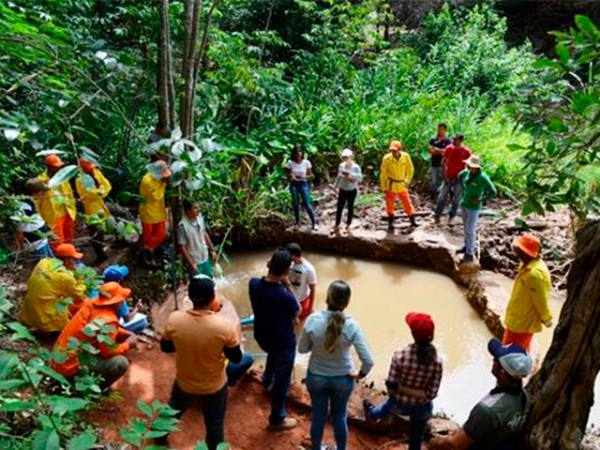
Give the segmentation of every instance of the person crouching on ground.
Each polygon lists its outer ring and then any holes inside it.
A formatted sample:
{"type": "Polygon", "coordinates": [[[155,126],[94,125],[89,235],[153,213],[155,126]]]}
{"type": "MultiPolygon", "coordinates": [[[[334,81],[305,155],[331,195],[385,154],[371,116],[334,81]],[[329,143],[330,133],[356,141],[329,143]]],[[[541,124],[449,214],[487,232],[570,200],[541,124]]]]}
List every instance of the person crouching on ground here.
{"type": "Polygon", "coordinates": [[[386,211],[388,218],[388,231],[394,231],[395,200],[398,196],[402,203],[404,211],[409,218],[412,227],[418,226],[415,219],[413,206],[410,199],[408,188],[413,179],[414,171],[414,167],[409,154],[400,150],[404,147],[401,141],[391,141],[389,148],[390,152],[383,157],[380,169],[380,188],[385,197],[386,211]]]}
{"type": "Polygon", "coordinates": [[[523,348],[515,344],[504,346],[496,339],[492,339],[488,345],[488,350],[494,358],[492,373],[496,379],[496,387],[478,403],[471,411],[468,419],[464,425],[447,437],[436,437],[429,442],[430,448],[438,450],[477,450],[481,449],[500,450],[509,450],[514,448],[522,433],[527,417],[529,401],[528,396],[523,387],[523,380],[530,372],[532,368],[532,361],[523,348]]]}
{"type": "Polygon", "coordinates": [[[268,264],[268,272],[266,277],[251,279],[249,285],[250,299],[254,316],[254,336],[261,349],[267,353],[267,357],[263,379],[263,385],[267,391],[271,391],[271,411],[268,428],[274,431],[287,430],[295,427],[298,422],[296,418],[286,417],[285,403],[287,398],[294,365],[296,350],[296,336],[294,326],[298,319],[300,307],[294,295],[286,288],[284,284],[292,263],[292,257],[286,249],[278,249],[273,254],[268,264]]]}
{"type": "Polygon", "coordinates": [[[421,450],[426,423],[432,415],[433,407],[432,401],[437,396],[443,373],[442,362],[433,343],[435,324],[429,315],[415,312],[408,314],[405,320],[411,330],[415,342],[394,353],[386,384],[388,389],[389,397],[384,403],[376,406],[367,401],[364,402],[365,414],[368,419],[377,420],[385,417],[389,414],[410,415],[409,443],[409,450],[421,450]]]}
{"type": "Polygon", "coordinates": [[[216,253],[209,235],[206,230],[204,219],[197,204],[187,199],[183,201],[184,214],[177,228],[177,242],[179,252],[187,266],[191,277],[202,274],[214,279],[214,270],[211,259],[216,262],[216,253]]]}
{"type": "MultiPolygon", "coordinates": [[[[239,336],[234,325],[225,317],[216,314],[214,304],[217,301],[214,282],[205,276],[191,279],[188,289],[188,294],[193,304],[193,310],[173,312],[169,317],[163,333],[160,346],[163,352],[176,354],[176,375],[168,405],[179,412],[176,417],[180,418],[194,399],[198,399],[204,418],[206,433],[206,442],[209,450],[216,450],[219,444],[225,441],[224,426],[228,391],[225,364],[226,358],[235,363],[239,363],[242,358],[239,336]]],[[[167,437],[158,441],[166,444],[167,437]]]]}
{"type": "Polygon", "coordinates": [[[137,336],[119,326],[117,312],[121,305],[131,295],[131,290],[123,287],[114,281],[101,285],[98,297],[92,300],[85,300],[77,313],[69,322],[60,335],[54,347],[55,351],[64,353],[68,356],[64,362],[53,361],[52,368],[67,378],[74,378],[80,372],[80,361],[79,356],[83,348],[79,344],[76,349],[72,350],[73,338],[81,344],[87,342],[99,351],[98,356],[90,367],[91,372],[99,375],[103,378],[100,387],[105,391],[126,373],[130,364],[124,354],[137,347],[137,336]],[[92,322],[102,323],[102,330],[91,336],[87,328],[92,322]]]}
{"type": "Polygon", "coordinates": [[[346,223],[346,231],[350,230],[351,225],[354,215],[354,206],[358,193],[358,185],[362,180],[362,174],[360,166],[353,161],[353,153],[350,149],[346,148],[341,155],[343,162],[339,165],[337,178],[334,186],[338,188],[338,197],[335,222],[335,225],[332,231],[335,234],[339,234],[339,230],[342,218],[344,207],[347,202],[348,208],[346,223]]]}
{"type": "Polygon", "coordinates": [[[333,425],[337,450],[346,450],[348,437],[347,406],[354,387],[354,381],[365,377],[373,366],[373,358],[359,324],[352,318],[343,312],[350,302],[351,290],[348,284],[339,280],[333,282],[329,287],[327,295],[327,310],[309,316],[304,326],[298,348],[299,353],[311,352],[307,374],[306,385],[311,397],[312,409],[311,438],[313,450],[320,450],[326,421],[329,414],[333,425]],[[362,365],[360,372],[355,371],[350,351],[354,345],[362,365]]]}
{"type": "Polygon", "coordinates": [[[507,308],[505,320],[505,331],[502,342],[506,345],[512,343],[519,345],[529,353],[533,334],[542,331],[542,326],[552,327],[552,315],[549,308],[549,299],[552,286],[550,272],[540,256],[541,250],[541,243],[539,239],[531,234],[526,233],[521,236],[515,238],[513,242],[513,248],[517,257],[521,262],[517,276],[515,280],[510,300],[507,308]]]}
{"type": "MultiPolygon", "coordinates": [[[[133,308],[130,308],[127,301],[124,301],[121,305],[117,313],[119,320],[119,325],[132,333],[141,334],[149,325],[147,315],[143,314],[139,312],[143,303],[139,300],[134,306],[133,308]]],[[[127,266],[114,264],[105,268],[102,275],[105,283],[113,281],[121,284],[125,278],[129,275],[129,269],[127,266]]]]}
{"type": "Polygon", "coordinates": [[[289,281],[289,288],[300,305],[301,309],[300,320],[306,319],[313,311],[316,292],[317,275],[314,267],[302,254],[302,250],[299,244],[295,243],[287,244],[286,250],[290,253],[293,263],[286,280],[289,281]]]}

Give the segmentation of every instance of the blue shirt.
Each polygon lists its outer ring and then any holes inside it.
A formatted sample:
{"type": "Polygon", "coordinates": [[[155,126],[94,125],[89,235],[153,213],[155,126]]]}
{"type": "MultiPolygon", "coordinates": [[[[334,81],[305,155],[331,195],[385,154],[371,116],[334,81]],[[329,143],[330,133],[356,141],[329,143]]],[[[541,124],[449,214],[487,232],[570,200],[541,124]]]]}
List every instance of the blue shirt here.
{"type": "Polygon", "coordinates": [[[298,302],[293,295],[280,283],[269,282],[264,278],[251,278],[249,285],[249,292],[254,318],[254,337],[262,349],[267,353],[278,352],[295,349],[296,345],[296,337],[294,327],[294,320],[300,309],[298,302]]]}
{"type": "Polygon", "coordinates": [[[301,337],[298,349],[300,353],[312,352],[310,357],[308,370],[315,375],[328,376],[347,376],[355,370],[350,352],[350,348],[354,345],[362,365],[360,371],[365,375],[370,371],[374,364],[371,352],[358,323],[350,316],[345,313],[345,323],[336,348],[332,353],[327,352],[325,345],[327,329],[330,318],[334,313],[330,311],[324,311],[317,313],[311,314],[306,321],[301,337]]]}
{"type": "Polygon", "coordinates": [[[352,191],[358,188],[358,183],[362,182],[362,173],[360,168],[357,163],[352,163],[351,169],[347,169],[345,161],[339,165],[338,171],[338,175],[336,179],[336,184],[339,189],[346,191],[352,191]],[[343,173],[347,173],[355,180],[352,181],[342,178],[343,173]]]}

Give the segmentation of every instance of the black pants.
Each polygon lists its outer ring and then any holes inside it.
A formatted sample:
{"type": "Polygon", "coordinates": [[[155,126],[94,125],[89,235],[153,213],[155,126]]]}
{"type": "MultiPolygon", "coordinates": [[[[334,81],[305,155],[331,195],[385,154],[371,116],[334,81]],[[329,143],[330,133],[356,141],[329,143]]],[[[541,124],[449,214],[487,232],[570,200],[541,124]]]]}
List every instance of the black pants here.
{"type": "Polygon", "coordinates": [[[104,244],[105,234],[102,226],[98,225],[88,225],[88,231],[91,241],[91,245],[96,255],[96,261],[101,262],[105,261],[107,257],[104,248],[104,244]]]}
{"type": "Polygon", "coordinates": [[[193,400],[198,398],[204,418],[206,433],[206,443],[209,450],[216,450],[220,443],[225,442],[224,433],[224,424],[227,401],[228,388],[226,384],[216,393],[204,395],[186,393],[174,382],[169,403],[170,407],[179,411],[177,417],[180,418],[193,400]]]}
{"type": "Polygon", "coordinates": [[[348,203],[347,225],[351,224],[354,214],[354,205],[357,195],[357,189],[350,191],[340,190],[338,192],[338,198],[336,216],[336,226],[340,225],[345,204],[348,203]]]}

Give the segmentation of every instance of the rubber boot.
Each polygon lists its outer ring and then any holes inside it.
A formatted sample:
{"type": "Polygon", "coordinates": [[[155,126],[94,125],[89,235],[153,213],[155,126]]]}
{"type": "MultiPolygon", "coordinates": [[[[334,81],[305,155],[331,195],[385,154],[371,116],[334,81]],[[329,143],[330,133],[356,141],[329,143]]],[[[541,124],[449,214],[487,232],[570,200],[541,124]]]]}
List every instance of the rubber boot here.
{"type": "Polygon", "coordinates": [[[394,229],[394,216],[389,216],[388,219],[388,231],[393,231],[394,229]]]}
{"type": "Polygon", "coordinates": [[[416,221],[415,217],[414,216],[414,215],[409,217],[410,223],[412,227],[418,227],[419,225],[416,221]]]}

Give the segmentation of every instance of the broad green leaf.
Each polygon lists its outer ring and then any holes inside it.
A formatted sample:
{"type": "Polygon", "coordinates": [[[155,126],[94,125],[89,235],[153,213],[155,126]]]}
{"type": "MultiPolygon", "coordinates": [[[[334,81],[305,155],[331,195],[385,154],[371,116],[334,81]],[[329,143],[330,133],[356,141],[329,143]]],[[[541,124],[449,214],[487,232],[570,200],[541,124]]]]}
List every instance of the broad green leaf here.
{"type": "Polygon", "coordinates": [[[20,379],[12,379],[8,380],[0,381],[0,391],[5,390],[9,390],[22,386],[27,383],[27,381],[20,379]]]}
{"type": "Polygon", "coordinates": [[[70,440],[67,445],[67,450],[87,450],[95,448],[95,444],[97,439],[94,433],[88,430],[70,440]]]}
{"type": "Polygon", "coordinates": [[[560,43],[555,46],[555,50],[559,59],[561,63],[566,64],[568,63],[570,57],[570,53],[569,48],[564,44],[560,43]]]}
{"type": "Polygon", "coordinates": [[[47,428],[36,433],[32,445],[32,450],[60,450],[60,439],[55,429],[51,428],[47,428]]]}
{"type": "Polygon", "coordinates": [[[13,141],[18,138],[20,134],[20,130],[18,129],[14,129],[6,128],[2,131],[5,137],[8,141],[13,141]]]}
{"type": "Polygon", "coordinates": [[[4,380],[13,374],[15,369],[19,363],[19,359],[17,354],[4,350],[0,350],[0,380],[4,380]]]}
{"type": "Polygon", "coordinates": [[[137,406],[139,410],[149,417],[153,416],[153,408],[142,400],[140,398],[137,402],[137,406]]]}
{"type": "Polygon", "coordinates": [[[65,413],[77,411],[86,408],[90,401],[83,399],[79,398],[75,398],[60,396],[50,396],[47,400],[50,405],[52,406],[54,413],[60,416],[64,415],[65,413]]]}
{"type": "MultiPolygon", "coordinates": [[[[63,385],[68,385],[69,383],[67,379],[62,375],[46,365],[44,365],[38,369],[40,372],[45,374],[57,381],[63,385]]],[[[62,361],[66,360],[66,355],[64,355],[64,360],[62,361]]]]}
{"type": "Polygon", "coordinates": [[[538,60],[533,63],[533,67],[537,69],[547,68],[551,68],[561,70],[564,68],[558,62],[545,58],[538,60]]]}
{"type": "Polygon", "coordinates": [[[93,177],[90,175],[86,173],[81,173],[83,174],[80,174],[83,187],[88,191],[90,191],[96,188],[96,184],[93,177]]]}
{"type": "Polygon", "coordinates": [[[14,333],[11,337],[11,340],[17,341],[18,340],[27,340],[31,342],[36,342],[35,338],[25,326],[18,322],[11,322],[6,326],[10,329],[14,331],[14,333]]]}
{"type": "Polygon", "coordinates": [[[178,419],[174,418],[161,417],[157,419],[152,423],[152,430],[169,431],[173,431],[178,423],[178,419]]]}
{"type": "Polygon", "coordinates": [[[4,403],[0,404],[0,411],[9,412],[15,412],[29,410],[35,410],[39,408],[39,406],[36,402],[30,401],[25,401],[10,399],[5,399],[4,403]]]}
{"type": "Polygon", "coordinates": [[[599,33],[598,29],[594,23],[589,17],[582,15],[575,15],[575,21],[579,29],[585,33],[588,37],[592,39],[594,43],[598,42],[599,37],[599,33]]]}
{"type": "Polygon", "coordinates": [[[58,171],[50,180],[48,184],[49,188],[53,188],[62,184],[68,181],[77,175],[79,171],[78,167],[75,165],[67,165],[58,171]]]}

